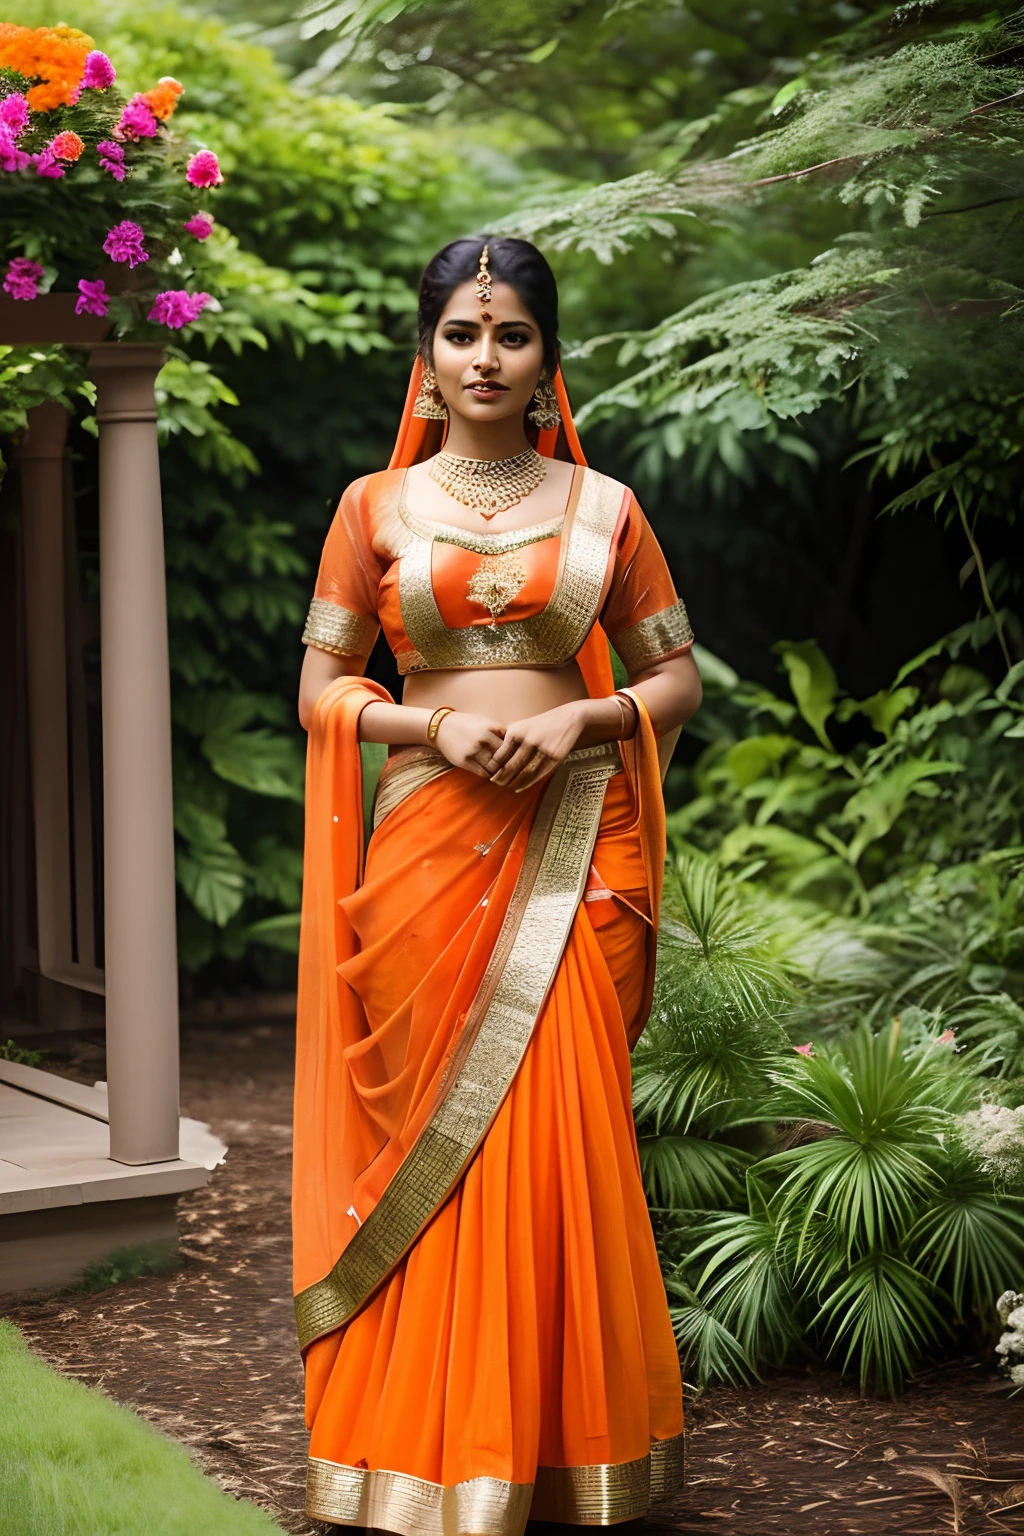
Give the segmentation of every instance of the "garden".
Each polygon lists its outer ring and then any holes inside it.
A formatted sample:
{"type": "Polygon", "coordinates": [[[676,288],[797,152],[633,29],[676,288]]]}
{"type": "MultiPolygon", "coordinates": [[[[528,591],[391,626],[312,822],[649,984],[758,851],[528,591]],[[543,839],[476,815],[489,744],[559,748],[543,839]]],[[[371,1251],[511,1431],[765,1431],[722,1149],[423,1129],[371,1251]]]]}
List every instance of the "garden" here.
{"type": "MultiPolygon", "coordinates": [[[[935,1456],[928,1506],[910,1516],[888,1484],[861,1526],[838,1492],[742,1508],[765,1531],[1020,1529],[1024,1468],[1012,1461],[1024,1390],[1024,324],[1024,16],[972,0],[704,7],[681,1],[310,0],[221,0],[201,13],[167,3],[11,3],[0,28],[0,263],[10,309],[60,298],[129,340],[156,342],[171,654],[179,953],[186,1014],[235,1007],[265,1092],[280,1098],[288,1070],[285,1026],[252,1032],[265,1001],[293,991],[300,891],[304,741],[294,713],[302,624],[330,511],[348,481],[387,462],[414,344],[417,274],[440,243],[472,230],[522,234],[544,249],[559,276],[564,373],[590,462],[634,485],[689,607],[705,694],[666,778],[669,848],[655,1006],[633,1060],[639,1154],[697,1429],[697,1488],[713,1484],[716,1419],[809,1447],[789,1426],[838,1403],[836,1425],[881,1425],[871,1466],[935,1456]],[[966,1426],[961,1441],[924,1448],[920,1415],[966,1426]]],[[[7,467],[31,406],[54,399],[71,408],[81,591],[97,592],[95,396],[74,347],[0,345],[0,451],[7,467]]],[[[201,1196],[182,1271],[146,1275],[144,1263],[89,1300],[30,1302],[11,1315],[67,1375],[79,1327],[85,1381],[103,1377],[95,1316],[136,1306],[171,1313],[169,1295],[231,1282],[210,1264],[223,1223],[201,1196]]],[[[112,1394],[193,1447],[198,1419],[177,1388],[153,1395],[112,1368],[112,1394]]],[[[216,1479],[297,1531],[309,1528],[271,1492],[276,1474],[235,1478],[214,1445],[216,1479]]],[[[730,1519],[725,1495],[704,1522],[692,1498],[665,1528],[693,1530],[730,1519]]],[[[57,1070],[84,1071],[89,1043],[51,1048],[57,1070]]],[[[377,647],[369,674],[396,689],[390,654],[377,647]]],[[[33,1367],[3,1335],[0,1371],[33,1367]]],[[[210,1112],[247,1126],[240,1093],[210,1112]]],[[[263,1398],[259,1466],[275,1464],[263,1398]]],[[[18,503],[2,483],[0,518],[14,528],[18,503]]],[[[260,1307],[288,1292],[277,1269],[260,1307]]],[[[233,1055],[214,1031],[210,1059],[233,1055]]]]}

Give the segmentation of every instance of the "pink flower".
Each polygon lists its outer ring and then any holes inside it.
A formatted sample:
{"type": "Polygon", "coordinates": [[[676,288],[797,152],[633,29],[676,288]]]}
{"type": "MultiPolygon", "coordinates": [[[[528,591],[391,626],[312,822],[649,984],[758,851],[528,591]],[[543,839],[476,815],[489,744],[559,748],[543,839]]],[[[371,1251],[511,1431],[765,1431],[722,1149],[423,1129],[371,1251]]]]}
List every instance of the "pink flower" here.
{"type": "Polygon", "coordinates": [[[946,1029],[941,1035],[937,1037],[937,1043],[941,1045],[952,1044],[955,1040],[955,1031],[952,1029],[946,1029]]]}
{"type": "Polygon", "coordinates": [[[189,220],[184,223],[183,228],[198,240],[207,240],[212,230],[214,222],[212,217],[204,212],[196,212],[189,220]]]}
{"type": "Polygon", "coordinates": [[[147,318],[176,330],[194,321],[210,301],[210,295],[204,292],[191,294],[186,290],[168,290],[157,295],[147,318]]]}
{"type": "Polygon", "coordinates": [[[11,131],[7,126],[0,124],[0,170],[7,172],[12,172],[24,169],[30,163],[30,156],[25,152],[18,149],[11,131]]]}
{"type": "Polygon", "coordinates": [[[20,93],[13,93],[0,101],[0,123],[9,130],[12,136],[16,139],[28,125],[30,113],[26,97],[20,93]]]}
{"type": "Polygon", "coordinates": [[[10,261],[3,284],[3,290],[17,300],[32,300],[36,298],[39,284],[44,275],[44,268],[38,263],[26,257],[17,257],[10,261]]]}
{"type": "Polygon", "coordinates": [[[75,309],[76,314],[86,314],[104,317],[108,314],[109,299],[103,279],[95,280],[80,279],[78,283],[80,297],[76,300],[75,309]]]}
{"type": "Polygon", "coordinates": [[[125,179],[124,151],[121,146],[110,140],[104,140],[97,144],[97,152],[102,169],[119,182],[125,179]]]}
{"type": "Polygon", "coordinates": [[[102,51],[94,50],[87,55],[81,85],[82,89],[106,90],[116,79],[116,72],[110,60],[102,51]]]}
{"type": "Polygon", "coordinates": [[[114,132],[119,137],[135,141],[156,136],[158,127],[157,120],[150,107],[141,94],[137,93],[125,106],[114,132]]]}
{"type": "Polygon", "coordinates": [[[127,262],[130,268],[149,259],[143,244],[144,232],[138,224],[130,220],[123,220],[109,230],[104,241],[103,250],[113,261],[120,263],[127,262]]]}
{"type": "Polygon", "coordinates": [[[811,1043],[807,1043],[802,1045],[798,1045],[794,1047],[795,1052],[809,1058],[813,1056],[813,1048],[811,1043]]]}
{"type": "Polygon", "coordinates": [[[46,148],[30,157],[35,167],[38,176],[53,179],[59,179],[65,175],[65,167],[59,163],[50,147],[46,148]]]}
{"type": "Polygon", "coordinates": [[[221,184],[224,179],[219,167],[217,156],[212,151],[202,150],[190,159],[186,171],[186,179],[193,187],[206,188],[221,184]]]}

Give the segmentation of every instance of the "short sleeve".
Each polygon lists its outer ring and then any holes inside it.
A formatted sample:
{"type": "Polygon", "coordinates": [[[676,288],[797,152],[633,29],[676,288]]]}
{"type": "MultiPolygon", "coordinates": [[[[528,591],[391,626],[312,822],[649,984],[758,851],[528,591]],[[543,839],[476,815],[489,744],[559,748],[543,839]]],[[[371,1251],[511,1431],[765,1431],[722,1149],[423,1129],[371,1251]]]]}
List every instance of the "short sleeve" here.
{"type": "Polygon", "coordinates": [[[619,535],[610,588],[601,616],[602,627],[631,677],[659,662],[687,652],[695,640],[684,602],[678,597],[664,555],[651,528],[634,496],[630,495],[625,519],[619,535]]]}
{"type": "Polygon", "coordinates": [[[302,638],[303,643],[335,654],[368,658],[379,631],[377,602],[381,573],[379,561],[373,550],[366,516],[365,501],[366,477],[347,487],[342,497],[325,541],[313,597],[302,638]]]}

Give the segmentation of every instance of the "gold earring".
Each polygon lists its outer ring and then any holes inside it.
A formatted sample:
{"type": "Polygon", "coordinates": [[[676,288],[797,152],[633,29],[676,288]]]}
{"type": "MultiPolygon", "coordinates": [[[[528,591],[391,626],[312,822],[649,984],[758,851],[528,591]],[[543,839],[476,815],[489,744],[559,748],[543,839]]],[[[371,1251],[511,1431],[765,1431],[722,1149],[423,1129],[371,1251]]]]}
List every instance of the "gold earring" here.
{"type": "Polygon", "coordinates": [[[557,395],[552,381],[542,376],[532,398],[531,407],[528,411],[528,418],[541,430],[557,428],[562,420],[558,404],[557,395]]]}
{"type": "Polygon", "coordinates": [[[440,394],[435,373],[430,365],[424,363],[420,388],[413,406],[412,415],[417,418],[432,420],[447,420],[447,409],[443,401],[437,398],[440,394]]]}

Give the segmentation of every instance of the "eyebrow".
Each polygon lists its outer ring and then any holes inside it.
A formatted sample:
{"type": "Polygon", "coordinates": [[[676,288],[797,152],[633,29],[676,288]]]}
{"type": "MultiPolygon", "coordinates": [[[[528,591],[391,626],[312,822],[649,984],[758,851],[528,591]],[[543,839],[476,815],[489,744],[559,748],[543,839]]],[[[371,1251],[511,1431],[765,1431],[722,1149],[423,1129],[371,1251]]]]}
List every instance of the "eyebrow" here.
{"type": "MultiPolygon", "coordinates": [[[[477,320],[466,320],[453,317],[442,322],[445,325],[456,325],[466,328],[479,326],[481,322],[477,320]]],[[[532,323],[527,320],[521,319],[496,323],[501,328],[512,327],[533,329],[532,323]]]]}

